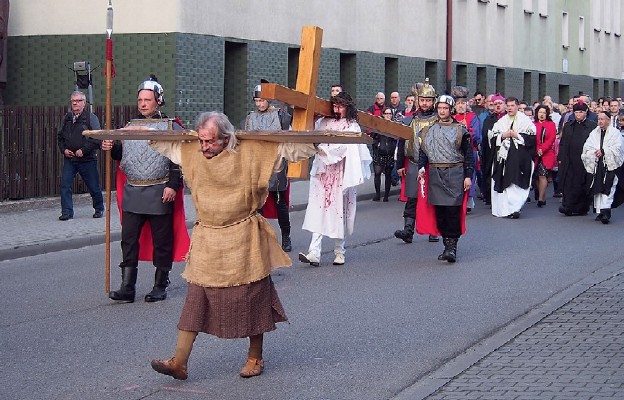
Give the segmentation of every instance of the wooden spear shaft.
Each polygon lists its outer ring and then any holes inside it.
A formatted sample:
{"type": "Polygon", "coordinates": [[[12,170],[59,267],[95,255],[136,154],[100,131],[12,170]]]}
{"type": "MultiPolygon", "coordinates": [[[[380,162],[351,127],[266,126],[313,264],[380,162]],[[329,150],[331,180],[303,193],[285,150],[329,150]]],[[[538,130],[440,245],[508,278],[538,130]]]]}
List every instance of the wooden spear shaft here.
{"type": "MultiPolygon", "coordinates": [[[[106,193],[105,220],[105,292],[108,297],[110,291],[110,274],[111,254],[110,250],[111,212],[111,180],[112,168],[111,149],[105,152],[105,187],[106,193]]],[[[106,61],[106,88],[105,125],[106,129],[112,129],[112,76],[113,70],[112,41],[113,15],[112,0],[109,0],[109,5],[107,9],[107,38],[106,61]]]]}
{"type": "MultiPolygon", "coordinates": [[[[112,170],[111,166],[112,162],[110,149],[105,152],[105,179],[106,197],[105,246],[105,291],[107,296],[110,292],[110,274],[111,254],[110,250],[111,212],[111,174],[112,170]]],[[[106,84],[106,121],[105,123],[106,129],[112,129],[112,107],[111,103],[112,81],[112,61],[107,59],[106,68],[107,75],[106,84]]]]}

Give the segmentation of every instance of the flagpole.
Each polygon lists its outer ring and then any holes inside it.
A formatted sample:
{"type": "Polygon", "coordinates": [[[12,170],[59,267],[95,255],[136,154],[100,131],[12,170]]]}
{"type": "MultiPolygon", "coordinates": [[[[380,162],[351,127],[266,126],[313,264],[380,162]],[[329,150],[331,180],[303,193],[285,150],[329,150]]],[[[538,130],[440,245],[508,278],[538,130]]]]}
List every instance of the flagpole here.
{"type": "MultiPolygon", "coordinates": [[[[109,0],[109,4],[107,10],[107,26],[106,31],[107,35],[106,46],[106,92],[105,125],[106,129],[112,129],[112,82],[113,68],[112,45],[113,17],[113,13],[112,0],[109,0]]],[[[110,245],[111,241],[110,237],[111,225],[111,179],[112,167],[111,150],[107,150],[105,163],[106,195],[106,204],[105,253],[105,291],[107,296],[110,292],[110,270],[111,258],[110,245]]]]}

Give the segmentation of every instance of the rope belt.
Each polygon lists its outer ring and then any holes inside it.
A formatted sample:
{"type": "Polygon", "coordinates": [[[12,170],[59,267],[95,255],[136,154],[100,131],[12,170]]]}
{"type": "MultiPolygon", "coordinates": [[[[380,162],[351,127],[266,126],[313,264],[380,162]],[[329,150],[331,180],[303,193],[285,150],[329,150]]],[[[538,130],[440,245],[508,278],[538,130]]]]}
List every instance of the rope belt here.
{"type": "Polygon", "coordinates": [[[463,162],[458,162],[456,163],[430,163],[430,166],[435,167],[443,168],[444,167],[452,167],[463,166],[463,162]]]}
{"type": "Polygon", "coordinates": [[[200,219],[195,220],[195,225],[198,225],[206,228],[215,229],[219,229],[228,228],[242,223],[252,218],[258,214],[257,210],[245,218],[241,220],[225,225],[217,226],[205,224],[202,223],[200,219]]]}
{"type": "Polygon", "coordinates": [[[144,185],[142,186],[148,185],[152,185],[169,182],[168,181],[168,177],[164,177],[164,178],[149,180],[136,180],[128,179],[127,182],[132,185],[144,185]]]}

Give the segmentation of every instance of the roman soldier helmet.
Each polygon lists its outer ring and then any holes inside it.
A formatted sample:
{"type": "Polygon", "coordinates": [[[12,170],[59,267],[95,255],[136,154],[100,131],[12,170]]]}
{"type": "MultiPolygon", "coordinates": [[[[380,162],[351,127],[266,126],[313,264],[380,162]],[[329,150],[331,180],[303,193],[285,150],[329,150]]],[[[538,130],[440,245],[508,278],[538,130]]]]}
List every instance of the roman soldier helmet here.
{"type": "Polygon", "coordinates": [[[150,74],[150,78],[141,83],[138,88],[137,93],[138,93],[142,90],[149,90],[154,92],[156,100],[159,106],[164,105],[165,101],[163,96],[164,94],[164,90],[161,84],[159,84],[157,78],[154,74],[150,74]]]}
{"type": "Polygon", "coordinates": [[[469,93],[467,88],[462,86],[453,86],[451,90],[451,96],[456,99],[467,99],[469,93]]]}
{"type": "Polygon", "coordinates": [[[418,89],[417,93],[418,97],[429,98],[435,98],[437,97],[435,89],[432,85],[429,84],[429,78],[426,78],[424,83],[422,87],[418,89]]]}
{"type": "Polygon", "coordinates": [[[437,107],[438,104],[443,103],[448,104],[452,110],[455,104],[455,101],[453,97],[449,95],[445,94],[440,96],[439,97],[436,102],[435,106],[437,107]]]}
{"type": "Polygon", "coordinates": [[[265,79],[261,79],[261,84],[257,85],[255,86],[253,94],[252,100],[254,100],[257,98],[262,98],[261,95],[261,85],[263,83],[269,83],[269,81],[265,79]]]}
{"type": "Polygon", "coordinates": [[[416,97],[418,96],[418,92],[420,91],[423,86],[423,84],[422,82],[418,82],[414,84],[411,89],[411,94],[416,97]]]}

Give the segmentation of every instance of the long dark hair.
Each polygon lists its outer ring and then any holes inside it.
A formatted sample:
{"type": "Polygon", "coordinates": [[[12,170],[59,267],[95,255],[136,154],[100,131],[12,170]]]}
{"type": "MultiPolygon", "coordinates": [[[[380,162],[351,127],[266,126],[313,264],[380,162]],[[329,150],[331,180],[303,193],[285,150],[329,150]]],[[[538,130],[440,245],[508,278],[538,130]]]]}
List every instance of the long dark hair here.
{"type": "Polygon", "coordinates": [[[537,106],[534,111],[534,120],[535,122],[539,122],[538,115],[538,113],[540,109],[544,109],[546,113],[546,120],[548,121],[552,121],[552,119],[550,115],[550,108],[542,104],[542,105],[537,106]]]}
{"type": "MultiPolygon", "coordinates": [[[[330,99],[333,108],[333,104],[338,104],[346,106],[346,114],[345,118],[349,121],[353,121],[358,122],[358,112],[355,103],[349,93],[345,91],[339,93],[335,96],[330,99]]],[[[336,115],[333,116],[336,117],[336,115]]]]}

